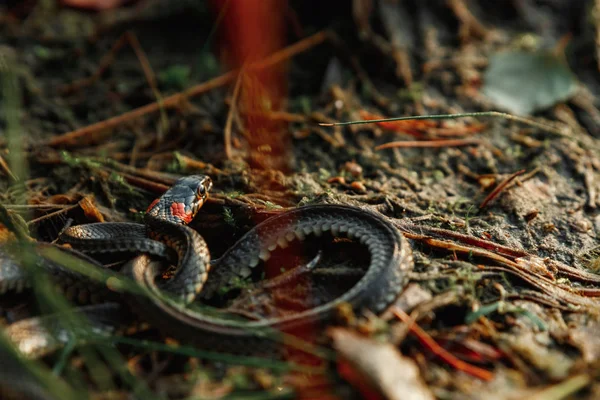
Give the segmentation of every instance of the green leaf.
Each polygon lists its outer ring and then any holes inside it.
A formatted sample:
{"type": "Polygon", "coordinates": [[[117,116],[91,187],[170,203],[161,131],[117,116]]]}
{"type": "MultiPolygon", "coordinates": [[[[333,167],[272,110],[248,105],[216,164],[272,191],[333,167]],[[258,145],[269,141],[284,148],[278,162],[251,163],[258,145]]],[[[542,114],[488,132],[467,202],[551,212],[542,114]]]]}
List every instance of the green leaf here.
{"type": "Polygon", "coordinates": [[[169,87],[173,87],[181,89],[187,86],[189,79],[191,70],[189,66],[183,65],[172,65],[159,73],[159,79],[161,83],[169,87]]]}
{"type": "Polygon", "coordinates": [[[546,52],[531,53],[520,51],[516,51],[498,53],[491,57],[489,65],[484,77],[485,82],[483,93],[501,107],[515,114],[524,115],[547,108],[570,97],[576,89],[577,81],[575,76],[561,59],[550,53],[546,52]]]}

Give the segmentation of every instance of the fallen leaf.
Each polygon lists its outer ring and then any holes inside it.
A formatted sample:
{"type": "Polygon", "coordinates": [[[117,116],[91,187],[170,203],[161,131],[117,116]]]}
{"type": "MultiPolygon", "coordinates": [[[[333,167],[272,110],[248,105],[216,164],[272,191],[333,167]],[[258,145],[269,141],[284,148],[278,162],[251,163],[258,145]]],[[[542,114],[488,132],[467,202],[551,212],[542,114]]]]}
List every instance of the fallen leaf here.
{"type": "Polygon", "coordinates": [[[520,51],[511,51],[496,54],[490,58],[489,66],[484,77],[485,84],[482,92],[500,107],[518,115],[526,115],[549,107],[567,99],[574,94],[577,86],[577,80],[566,64],[553,54],[545,52],[532,53],[520,51]]]}
{"type": "Polygon", "coordinates": [[[388,399],[416,400],[433,399],[434,397],[422,380],[417,367],[413,360],[402,356],[392,344],[380,343],[343,328],[332,328],[328,330],[328,334],[333,340],[333,346],[342,358],[338,366],[341,374],[367,398],[373,399],[382,397],[388,399]]]}

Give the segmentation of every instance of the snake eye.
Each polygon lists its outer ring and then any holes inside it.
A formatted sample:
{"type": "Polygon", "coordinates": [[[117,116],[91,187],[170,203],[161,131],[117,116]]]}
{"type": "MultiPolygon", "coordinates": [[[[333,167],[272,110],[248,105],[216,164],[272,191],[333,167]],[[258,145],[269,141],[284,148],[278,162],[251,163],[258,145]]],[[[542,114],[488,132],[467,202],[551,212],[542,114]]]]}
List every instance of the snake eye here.
{"type": "Polygon", "coordinates": [[[202,197],[207,197],[209,192],[212,187],[212,181],[210,178],[206,177],[198,186],[197,191],[199,196],[202,197]]]}

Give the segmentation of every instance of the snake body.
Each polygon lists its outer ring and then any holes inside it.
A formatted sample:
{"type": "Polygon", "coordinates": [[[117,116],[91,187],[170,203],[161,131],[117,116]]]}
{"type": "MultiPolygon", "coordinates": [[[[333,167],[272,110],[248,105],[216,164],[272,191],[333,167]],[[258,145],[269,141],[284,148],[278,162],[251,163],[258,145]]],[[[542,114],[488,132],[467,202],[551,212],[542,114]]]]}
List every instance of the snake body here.
{"type": "Polygon", "coordinates": [[[368,310],[379,312],[391,304],[406,285],[408,273],[414,265],[409,244],[399,231],[379,215],[358,208],[338,205],[315,205],[302,207],[271,217],[248,232],[221,257],[211,262],[207,246],[200,234],[187,226],[206,199],[212,185],[209,178],[204,176],[190,176],[178,180],[172,188],[150,206],[144,224],[89,224],[69,228],[62,236],[63,241],[70,243],[74,248],[87,252],[134,251],[142,253],[126,266],[125,271],[141,288],[144,294],[129,294],[128,298],[132,308],[146,320],[167,334],[184,341],[228,352],[251,354],[275,354],[281,350],[281,332],[302,336],[302,332],[309,331],[334,319],[339,305],[347,303],[356,311],[368,310]],[[369,267],[357,283],[341,296],[324,304],[290,315],[250,321],[241,321],[207,313],[189,306],[199,293],[206,297],[220,285],[227,275],[248,276],[261,260],[266,261],[277,247],[284,248],[293,240],[302,240],[311,235],[319,236],[328,231],[335,237],[342,236],[361,243],[368,249],[370,256],[369,267]],[[157,278],[164,270],[164,265],[149,254],[167,255],[169,249],[177,255],[177,271],[171,279],[157,283],[157,278]],[[214,285],[207,285],[207,293],[202,291],[207,280],[214,285]]]}

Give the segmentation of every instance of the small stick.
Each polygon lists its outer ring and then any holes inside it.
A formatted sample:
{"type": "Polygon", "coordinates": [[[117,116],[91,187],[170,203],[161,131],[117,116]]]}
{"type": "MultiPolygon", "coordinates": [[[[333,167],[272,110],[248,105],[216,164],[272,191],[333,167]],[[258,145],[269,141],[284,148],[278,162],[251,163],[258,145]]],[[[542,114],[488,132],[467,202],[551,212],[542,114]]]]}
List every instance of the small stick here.
{"type": "Polygon", "coordinates": [[[127,42],[127,34],[123,34],[113,45],[111,49],[102,57],[97,68],[91,76],[77,80],[69,84],[59,87],[59,92],[64,94],[73,92],[83,87],[90,85],[99,79],[106,70],[113,62],[116,56],[117,51],[127,42]]]}
{"type": "Polygon", "coordinates": [[[169,189],[170,185],[165,185],[161,183],[149,180],[145,178],[140,177],[131,175],[127,173],[121,173],[122,178],[128,183],[136,187],[141,188],[150,192],[154,193],[161,194],[165,192],[169,189]]]}
{"type": "Polygon", "coordinates": [[[479,207],[481,209],[485,208],[487,204],[497,197],[499,193],[507,187],[507,185],[517,177],[523,174],[527,170],[523,169],[514,173],[499,184],[483,201],[479,207]]]}
{"type": "Polygon", "coordinates": [[[140,177],[146,180],[152,181],[168,187],[174,183],[176,179],[167,174],[152,170],[143,168],[137,168],[111,160],[107,162],[107,161],[100,159],[96,159],[95,161],[102,163],[107,171],[112,172],[115,170],[127,175],[140,177]]]}
{"type": "Polygon", "coordinates": [[[409,325],[410,330],[419,340],[427,348],[444,361],[456,369],[483,380],[488,381],[492,380],[494,376],[492,372],[486,370],[467,363],[459,359],[441,346],[429,335],[421,328],[416,323],[413,319],[397,306],[393,306],[392,311],[397,318],[409,325]]]}
{"type": "Polygon", "coordinates": [[[22,209],[62,209],[69,208],[73,205],[48,204],[37,204],[33,205],[25,204],[21,205],[17,204],[4,204],[3,206],[7,209],[13,209],[17,210],[22,209]]]}
{"type": "Polygon", "coordinates": [[[0,167],[14,182],[18,181],[17,177],[13,174],[8,164],[0,154],[0,167]]]}
{"type": "MultiPolygon", "coordinates": [[[[157,84],[155,74],[147,57],[137,37],[133,32],[130,31],[126,33],[127,39],[134,51],[139,61],[147,81],[154,95],[156,102],[159,106],[160,116],[161,122],[164,129],[168,128],[168,121],[166,113],[162,103],[162,95],[159,90],[157,84]]],[[[159,130],[158,142],[162,142],[162,131],[159,130]]]]}
{"type": "Polygon", "coordinates": [[[49,213],[37,218],[27,221],[27,225],[30,226],[42,221],[67,212],[79,206],[79,203],[63,208],[60,208],[59,210],[49,213]]]}
{"type": "Polygon", "coordinates": [[[256,117],[260,118],[264,118],[275,121],[294,122],[306,122],[307,118],[305,115],[297,114],[289,112],[283,111],[271,111],[267,112],[253,111],[245,111],[244,114],[248,116],[256,117]]]}
{"type": "Polygon", "coordinates": [[[239,95],[242,80],[244,79],[244,66],[242,66],[236,82],[232,96],[230,108],[228,114],[224,131],[224,148],[227,159],[230,160],[232,159],[231,141],[231,129],[234,115],[236,111],[236,106],[239,95]]]}
{"type": "Polygon", "coordinates": [[[466,117],[498,117],[519,122],[536,127],[548,132],[554,133],[561,136],[565,136],[565,133],[553,126],[510,114],[496,111],[489,111],[487,112],[474,112],[470,113],[448,114],[433,115],[419,116],[399,117],[375,120],[355,121],[332,123],[319,123],[320,126],[325,126],[329,127],[334,126],[338,126],[364,124],[383,122],[389,122],[409,120],[424,120],[429,119],[433,120],[438,119],[456,119],[466,117]]]}
{"type": "Polygon", "coordinates": [[[574,398],[570,395],[574,396],[585,387],[593,385],[594,379],[586,373],[579,373],[560,382],[547,387],[528,396],[529,400],[546,400],[557,399],[574,398]]]}
{"type": "Polygon", "coordinates": [[[379,150],[393,148],[428,148],[451,147],[463,146],[472,145],[482,144],[482,141],[478,139],[450,139],[446,140],[439,140],[417,141],[396,141],[383,144],[375,147],[375,150],[379,150]]]}

